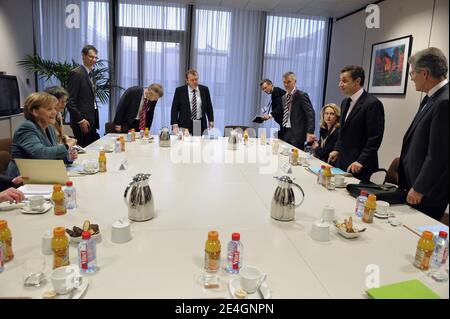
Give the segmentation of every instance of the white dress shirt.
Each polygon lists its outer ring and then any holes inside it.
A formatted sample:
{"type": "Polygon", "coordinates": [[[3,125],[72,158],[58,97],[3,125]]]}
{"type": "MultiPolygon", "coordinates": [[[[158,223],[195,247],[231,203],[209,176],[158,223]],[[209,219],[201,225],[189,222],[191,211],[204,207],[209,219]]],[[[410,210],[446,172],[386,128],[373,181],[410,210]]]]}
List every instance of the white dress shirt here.
{"type": "Polygon", "coordinates": [[[350,96],[351,100],[350,106],[348,111],[347,112],[345,120],[347,120],[348,117],[352,110],[354,106],[357,102],[359,98],[360,98],[364,91],[364,89],[362,88],[356,92],[352,95],[350,96]]]}
{"type": "MultiPolygon", "coordinates": [[[[290,108],[289,113],[287,123],[285,127],[287,128],[291,128],[291,118],[290,120],[292,108],[293,95],[296,91],[296,87],[294,87],[294,88],[290,93],[291,95],[291,110],[290,108]]],[[[286,98],[287,100],[287,95],[289,92],[287,92],[286,94],[286,98]]],[[[283,106],[283,113],[284,111],[284,104],[283,106]]]]}

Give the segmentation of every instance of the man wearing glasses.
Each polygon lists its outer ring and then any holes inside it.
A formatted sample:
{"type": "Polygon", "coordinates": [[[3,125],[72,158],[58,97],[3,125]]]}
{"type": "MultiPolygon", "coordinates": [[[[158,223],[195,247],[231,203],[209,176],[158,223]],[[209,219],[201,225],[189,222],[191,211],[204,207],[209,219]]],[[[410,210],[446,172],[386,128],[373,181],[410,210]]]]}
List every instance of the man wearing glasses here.
{"type": "Polygon", "coordinates": [[[426,93],[410,126],[404,135],[401,152],[399,170],[399,185],[407,190],[407,203],[427,215],[440,221],[449,202],[449,94],[447,74],[449,69],[447,59],[439,49],[430,47],[415,54],[408,59],[411,69],[410,75],[417,91],[426,93]]]}
{"type": "Polygon", "coordinates": [[[99,120],[98,109],[96,103],[96,88],[94,79],[92,69],[97,60],[97,49],[91,45],[85,45],[82,50],[82,64],[71,71],[68,78],[67,89],[69,93],[69,98],[67,106],[70,113],[71,126],[79,145],[85,147],[100,138],[96,130],[99,128],[99,120]]]}
{"type": "Polygon", "coordinates": [[[269,79],[263,79],[260,83],[260,87],[262,91],[271,96],[271,100],[269,104],[266,108],[262,110],[265,115],[263,115],[263,119],[267,120],[273,117],[276,122],[282,127],[282,97],[286,92],[286,91],[278,87],[274,87],[272,81],[269,79]],[[272,112],[270,112],[271,110],[272,108],[272,112]]]}

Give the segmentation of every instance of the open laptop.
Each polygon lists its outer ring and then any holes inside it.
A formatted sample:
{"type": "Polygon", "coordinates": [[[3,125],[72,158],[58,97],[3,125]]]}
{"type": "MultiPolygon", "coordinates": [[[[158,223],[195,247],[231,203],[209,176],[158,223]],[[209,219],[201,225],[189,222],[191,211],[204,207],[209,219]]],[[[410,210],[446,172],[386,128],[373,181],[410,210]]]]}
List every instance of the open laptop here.
{"type": "Polygon", "coordinates": [[[54,160],[32,159],[15,159],[16,164],[22,177],[28,177],[25,184],[66,184],[67,181],[69,181],[65,165],[63,160],[54,160]]]}

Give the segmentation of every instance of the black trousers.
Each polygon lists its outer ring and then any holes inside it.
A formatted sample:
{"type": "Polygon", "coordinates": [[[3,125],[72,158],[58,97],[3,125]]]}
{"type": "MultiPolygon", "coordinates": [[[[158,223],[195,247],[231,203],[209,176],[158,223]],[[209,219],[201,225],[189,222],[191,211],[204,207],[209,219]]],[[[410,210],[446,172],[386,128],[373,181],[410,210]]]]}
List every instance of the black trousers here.
{"type": "Polygon", "coordinates": [[[84,134],[81,130],[80,126],[77,124],[73,125],[71,125],[74,135],[77,140],[77,144],[81,146],[81,147],[85,147],[99,139],[100,137],[96,130],[96,128],[91,125],[89,130],[87,134],[84,134]]]}
{"type": "Polygon", "coordinates": [[[279,138],[284,141],[292,145],[301,150],[305,149],[304,148],[304,140],[302,141],[299,140],[298,136],[295,136],[294,131],[293,132],[292,128],[283,128],[279,133],[279,138]]]}
{"type": "Polygon", "coordinates": [[[439,205],[429,204],[427,203],[425,204],[422,203],[418,205],[409,205],[412,207],[429,216],[439,221],[441,220],[445,212],[445,210],[448,204],[443,205],[439,205]]]}

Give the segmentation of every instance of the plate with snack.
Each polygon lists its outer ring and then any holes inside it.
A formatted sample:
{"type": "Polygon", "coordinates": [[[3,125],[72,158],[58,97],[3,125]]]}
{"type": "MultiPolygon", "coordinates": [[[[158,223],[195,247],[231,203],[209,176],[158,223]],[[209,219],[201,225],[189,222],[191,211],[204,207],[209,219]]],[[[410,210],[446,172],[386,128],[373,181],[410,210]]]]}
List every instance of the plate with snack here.
{"type": "Polygon", "coordinates": [[[68,234],[71,241],[77,243],[81,242],[82,238],[82,232],[85,230],[90,232],[91,234],[91,238],[93,238],[97,240],[98,241],[100,237],[101,236],[100,231],[98,224],[91,224],[89,220],[86,220],[83,224],[82,228],[81,228],[77,226],[73,226],[72,229],[66,229],[66,233],[68,234]]]}
{"type": "Polygon", "coordinates": [[[360,236],[360,234],[366,230],[366,228],[364,228],[352,222],[352,217],[347,218],[349,219],[344,219],[344,222],[340,223],[335,220],[334,222],[334,226],[335,226],[339,234],[348,239],[356,238],[360,236]]]}

